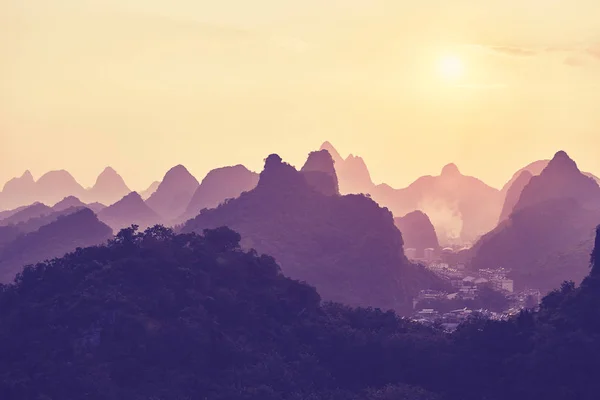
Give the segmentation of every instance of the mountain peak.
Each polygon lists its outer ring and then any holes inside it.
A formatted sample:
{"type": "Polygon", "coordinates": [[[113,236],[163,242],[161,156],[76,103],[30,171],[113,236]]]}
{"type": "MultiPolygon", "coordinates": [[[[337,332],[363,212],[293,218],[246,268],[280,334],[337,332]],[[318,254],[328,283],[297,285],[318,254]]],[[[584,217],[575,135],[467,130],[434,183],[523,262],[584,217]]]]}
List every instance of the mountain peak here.
{"type": "Polygon", "coordinates": [[[177,165],[169,170],[165,175],[162,181],[155,192],[146,201],[147,205],[159,215],[166,220],[170,221],[180,216],[184,213],[200,183],[183,165],[177,165]]]}
{"type": "Polygon", "coordinates": [[[335,164],[341,164],[343,161],[343,159],[339,153],[329,141],[326,141],[321,145],[320,150],[326,150],[331,155],[333,160],[335,164]]]}
{"type": "Polygon", "coordinates": [[[453,163],[449,163],[443,167],[441,174],[443,176],[456,176],[461,174],[457,166],[453,163]]]}
{"type": "Polygon", "coordinates": [[[572,172],[576,171],[579,172],[576,162],[570,158],[566,152],[561,150],[557,152],[546,168],[545,171],[551,172],[556,171],[572,172]]]}
{"type": "Polygon", "coordinates": [[[113,204],[124,196],[131,192],[122,177],[111,167],[106,167],[98,177],[94,186],[90,191],[89,195],[91,202],[98,202],[106,204],[113,204]]]}
{"type": "Polygon", "coordinates": [[[32,173],[28,170],[26,170],[23,174],[20,179],[28,181],[34,182],[34,179],[32,173]]]}
{"type": "Polygon", "coordinates": [[[315,151],[310,153],[306,162],[302,168],[301,171],[308,183],[314,188],[326,195],[335,195],[339,194],[339,186],[333,159],[330,153],[324,149],[325,150],[315,151]]]}
{"type": "Polygon", "coordinates": [[[265,160],[265,166],[259,177],[258,188],[268,188],[275,191],[282,191],[284,188],[297,187],[307,183],[299,172],[292,166],[284,162],[280,156],[276,154],[270,154],[265,160]]]}

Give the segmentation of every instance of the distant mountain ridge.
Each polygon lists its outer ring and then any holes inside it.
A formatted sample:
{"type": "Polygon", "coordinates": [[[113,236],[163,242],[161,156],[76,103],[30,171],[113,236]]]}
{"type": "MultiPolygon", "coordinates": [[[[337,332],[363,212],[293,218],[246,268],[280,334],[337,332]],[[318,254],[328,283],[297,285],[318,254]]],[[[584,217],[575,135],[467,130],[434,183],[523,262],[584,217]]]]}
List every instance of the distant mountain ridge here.
{"type": "Polygon", "coordinates": [[[424,213],[420,211],[414,211],[402,217],[394,218],[395,225],[396,225],[402,234],[405,249],[410,248],[415,249],[419,258],[424,257],[424,250],[430,248],[435,250],[439,250],[440,246],[435,229],[428,216],[424,213]]]}
{"type": "Polygon", "coordinates": [[[600,222],[600,188],[593,179],[581,173],[576,164],[565,152],[559,151],[538,176],[532,177],[523,189],[511,214],[495,229],[483,237],[471,250],[472,259],[470,265],[473,269],[505,267],[512,270],[511,276],[515,279],[515,284],[519,287],[539,288],[545,291],[559,286],[562,281],[567,280],[580,281],[588,272],[585,267],[591,249],[594,229],[600,222]]]}
{"type": "Polygon", "coordinates": [[[98,218],[103,222],[110,226],[115,231],[129,227],[134,224],[143,229],[163,222],[160,216],[148,206],[137,192],[131,192],[120,200],[114,204],[101,210],[98,214],[98,218]]]}
{"type": "Polygon", "coordinates": [[[121,177],[114,169],[107,167],[98,177],[94,187],[86,189],[76,181],[74,177],[66,170],[50,171],[43,175],[36,181],[30,172],[26,171],[21,177],[12,179],[6,183],[0,195],[0,209],[11,210],[37,202],[52,205],[68,197],[75,197],[86,203],[93,203],[112,204],[131,192],[121,177]]]}
{"type": "Polygon", "coordinates": [[[216,207],[225,200],[238,197],[244,192],[254,189],[258,183],[259,178],[258,174],[249,170],[244,165],[235,165],[211,170],[202,181],[194,193],[181,220],[186,220],[194,217],[198,215],[202,209],[208,209],[216,207]]]}
{"type": "Polygon", "coordinates": [[[155,192],[146,200],[146,204],[166,221],[173,221],[182,215],[186,210],[194,194],[200,185],[196,178],[182,165],[177,165],[169,170],[165,175],[162,181],[155,192]]]}
{"type": "Polygon", "coordinates": [[[276,155],[270,155],[267,159],[256,188],[212,210],[206,210],[183,226],[183,232],[201,232],[205,229],[227,226],[241,234],[243,247],[253,248],[262,253],[273,255],[280,264],[285,275],[308,282],[316,287],[324,298],[342,302],[346,304],[392,308],[406,312],[410,309],[412,295],[421,288],[433,286],[441,283],[426,271],[409,263],[402,251],[402,236],[395,226],[391,213],[380,207],[372,200],[362,195],[332,196],[324,194],[309,183],[303,174],[284,162],[276,155]]]}
{"type": "Polygon", "coordinates": [[[86,247],[101,244],[109,239],[112,235],[112,230],[106,225],[100,222],[95,214],[90,209],[82,209],[73,213],[59,217],[54,221],[41,227],[36,231],[17,237],[13,240],[0,246],[0,282],[6,283],[12,280],[22,269],[25,265],[39,262],[61,256],[80,247],[86,247]]]}
{"type": "Polygon", "coordinates": [[[435,228],[442,245],[457,243],[471,242],[495,227],[502,207],[500,191],[489,186],[477,178],[463,175],[455,164],[448,164],[442,170],[439,176],[423,176],[407,187],[402,189],[394,189],[387,185],[383,184],[376,187],[371,194],[378,203],[392,211],[394,215],[401,216],[416,210],[420,210],[428,215],[435,228]]]}

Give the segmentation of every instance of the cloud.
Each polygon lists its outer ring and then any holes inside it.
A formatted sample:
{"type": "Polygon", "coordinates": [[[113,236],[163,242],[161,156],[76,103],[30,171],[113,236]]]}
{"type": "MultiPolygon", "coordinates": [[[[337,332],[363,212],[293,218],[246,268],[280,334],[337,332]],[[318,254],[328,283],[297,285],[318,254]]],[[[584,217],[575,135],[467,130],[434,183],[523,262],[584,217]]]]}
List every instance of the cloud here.
{"type": "Polygon", "coordinates": [[[538,51],[528,48],[523,47],[503,46],[490,46],[489,48],[494,51],[504,54],[514,56],[532,56],[537,55],[538,51]]]}
{"type": "Polygon", "coordinates": [[[596,45],[589,47],[586,50],[589,55],[595,58],[600,59],[600,44],[596,44],[596,45]]]}
{"type": "Polygon", "coordinates": [[[583,60],[577,57],[573,56],[569,56],[565,58],[564,63],[565,64],[572,67],[579,67],[584,65],[585,64],[583,60]]]}

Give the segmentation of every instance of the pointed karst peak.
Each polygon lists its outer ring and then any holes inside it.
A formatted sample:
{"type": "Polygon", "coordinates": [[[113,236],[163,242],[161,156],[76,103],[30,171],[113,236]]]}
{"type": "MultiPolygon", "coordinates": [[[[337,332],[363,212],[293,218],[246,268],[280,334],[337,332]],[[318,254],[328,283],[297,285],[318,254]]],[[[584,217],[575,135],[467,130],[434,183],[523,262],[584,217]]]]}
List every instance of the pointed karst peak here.
{"type": "Polygon", "coordinates": [[[335,195],[339,194],[339,186],[333,159],[330,153],[326,150],[321,150],[310,153],[306,162],[302,168],[301,171],[310,186],[324,194],[329,195],[335,195]]]}
{"type": "Polygon", "coordinates": [[[101,174],[102,175],[118,175],[118,172],[117,174],[116,170],[109,166],[107,166],[103,171],[101,174]]]}
{"type": "Polygon", "coordinates": [[[304,183],[306,187],[306,182],[300,173],[292,166],[284,162],[280,156],[276,154],[270,154],[265,160],[265,165],[263,170],[260,175],[259,182],[257,186],[259,188],[265,188],[280,189],[284,187],[295,187],[300,186],[304,183]]]}
{"type": "Polygon", "coordinates": [[[32,173],[28,170],[26,170],[23,174],[20,179],[30,181],[34,181],[34,179],[32,173]]]}
{"type": "Polygon", "coordinates": [[[557,152],[546,168],[547,171],[579,171],[576,162],[570,158],[566,152],[561,150],[557,152]]]}
{"type": "Polygon", "coordinates": [[[460,172],[457,166],[453,163],[449,163],[443,167],[441,174],[443,176],[455,176],[460,175],[460,172]]]}
{"type": "Polygon", "coordinates": [[[176,165],[167,172],[164,177],[157,191],[162,191],[168,188],[177,187],[179,191],[185,188],[191,188],[195,189],[199,184],[198,180],[191,174],[187,168],[182,165],[176,165]]]}
{"type": "Polygon", "coordinates": [[[326,150],[331,155],[334,162],[334,163],[338,164],[344,161],[339,153],[329,141],[326,141],[321,145],[320,150],[326,150]]]}
{"type": "Polygon", "coordinates": [[[335,173],[334,165],[334,161],[332,155],[326,150],[321,150],[319,151],[314,151],[309,154],[307,160],[302,168],[302,171],[319,171],[334,175],[335,173]]]}

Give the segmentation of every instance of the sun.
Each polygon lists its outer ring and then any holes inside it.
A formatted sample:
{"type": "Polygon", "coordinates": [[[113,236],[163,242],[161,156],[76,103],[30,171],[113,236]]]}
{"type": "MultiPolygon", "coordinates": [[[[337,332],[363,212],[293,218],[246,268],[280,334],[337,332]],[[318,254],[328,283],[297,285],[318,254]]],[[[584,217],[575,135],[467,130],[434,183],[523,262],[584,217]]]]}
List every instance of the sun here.
{"type": "Polygon", "coordinates": [[[441,57],[439,61],[438,68],[439,73],[442,78],[449,81],[456,81],[462,78],[464,74],[465,70],[464,64],[460,58],[454,55],[446,55],[441,57]]]}

